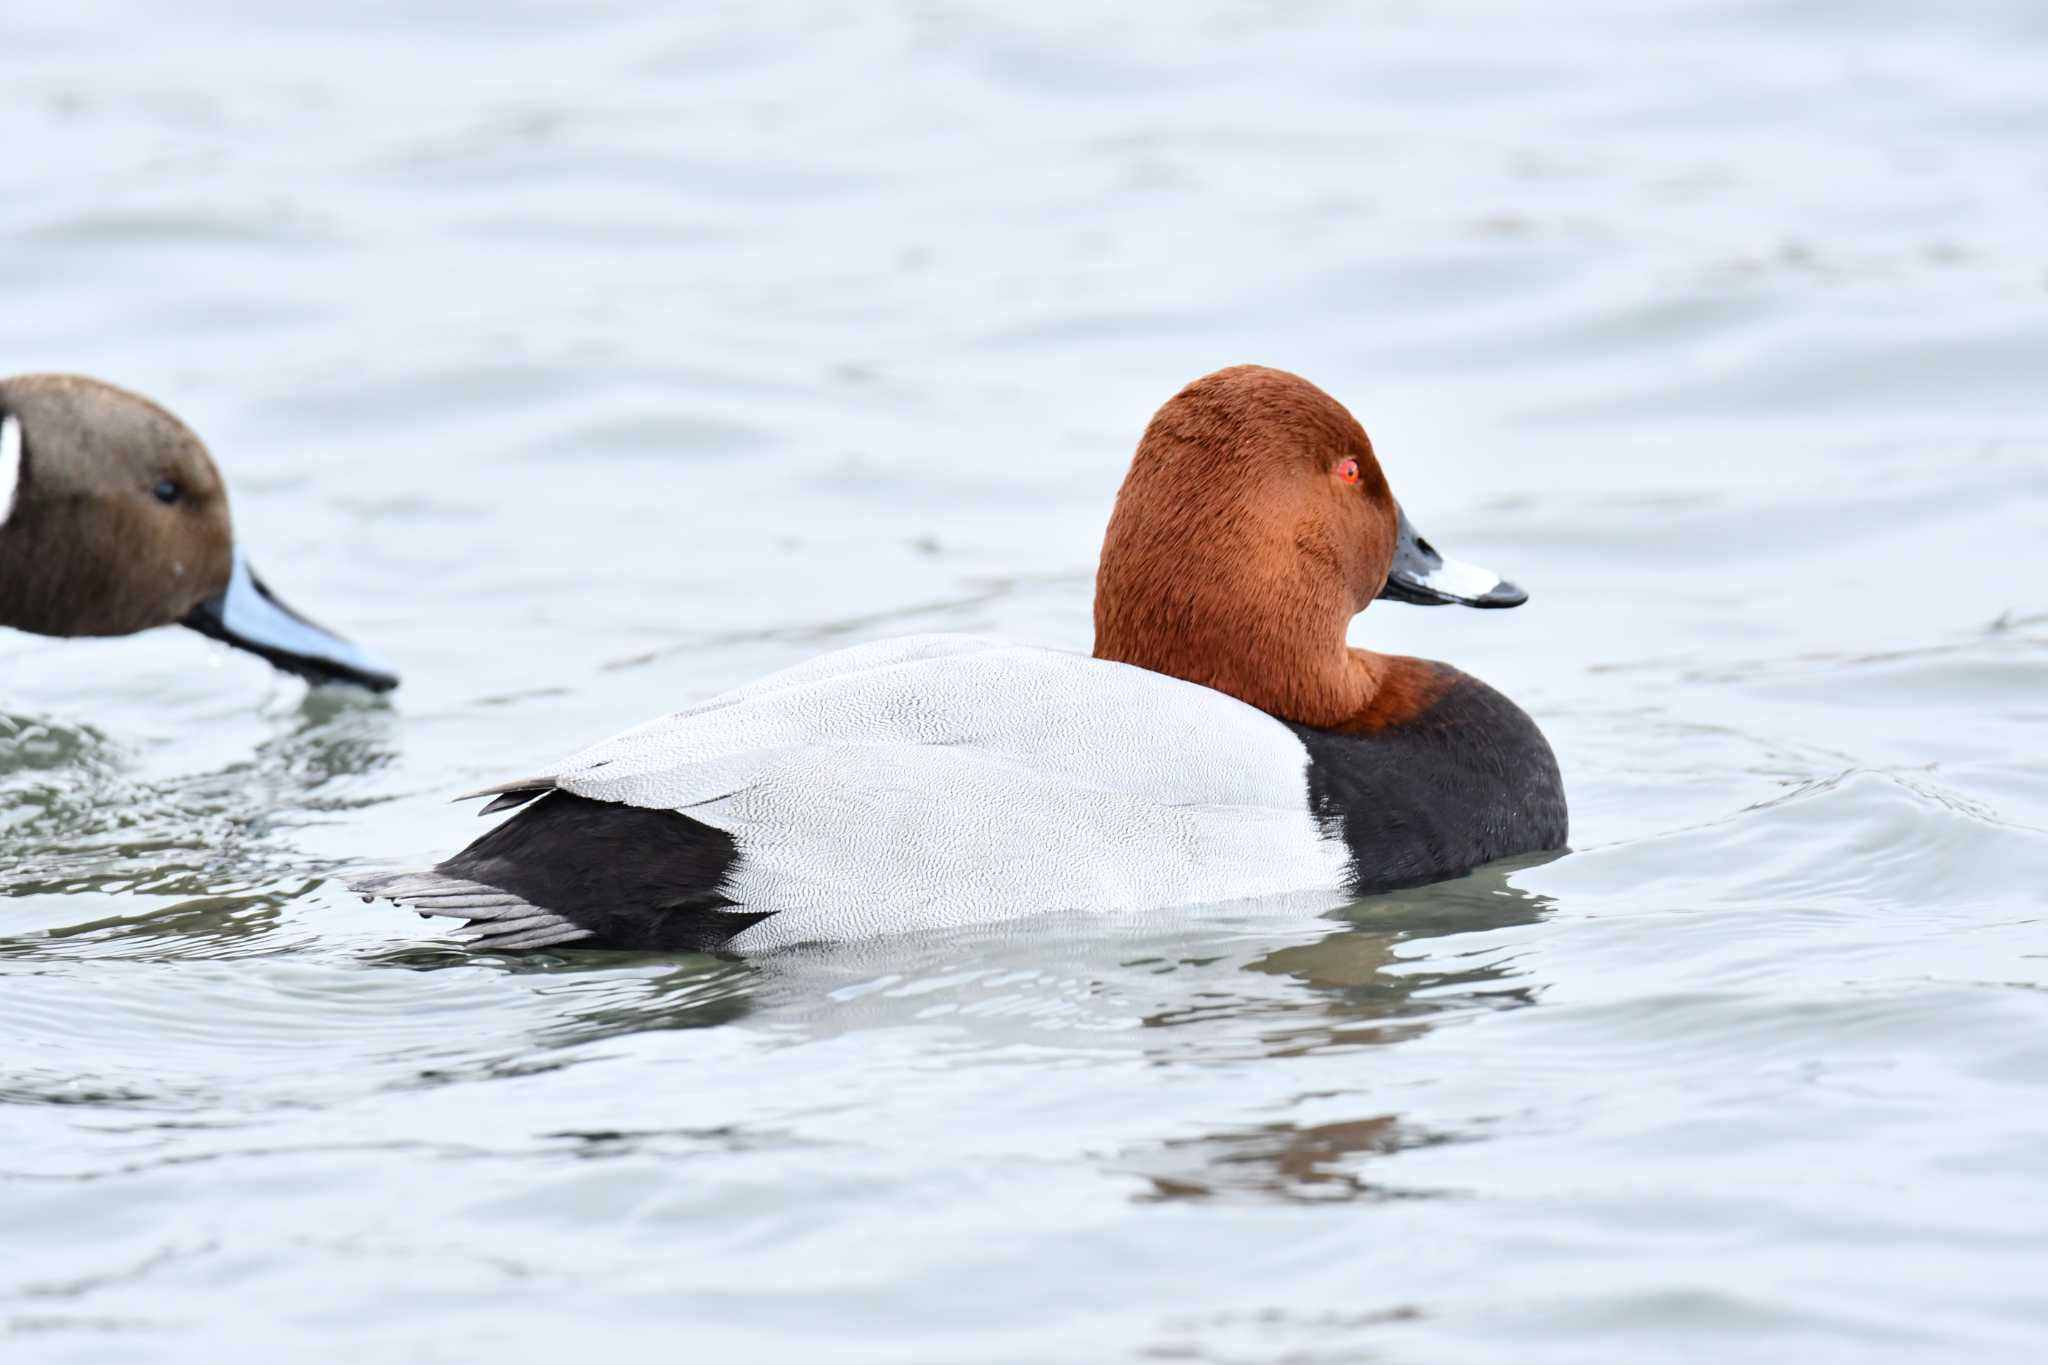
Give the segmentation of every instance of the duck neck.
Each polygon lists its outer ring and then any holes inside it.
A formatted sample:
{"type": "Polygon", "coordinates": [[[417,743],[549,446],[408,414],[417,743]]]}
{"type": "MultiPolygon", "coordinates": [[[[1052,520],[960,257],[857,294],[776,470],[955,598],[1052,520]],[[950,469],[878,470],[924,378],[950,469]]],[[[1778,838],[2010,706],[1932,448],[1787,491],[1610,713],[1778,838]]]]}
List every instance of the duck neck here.
{"type": "Polygon", "coordinates": [[[53,565],[56,559],[27,489],[17,489],[17,500],[7,521],[0,525],[0,625],[42,634],[61,634],[54,598],[53,565]]]}
{"type": "Polygon", "coordinates": [[[1348,618],[1339,610],[1311,606],[1328,595],[1304,592],[1292,612],[1271,601],[1259,613],[1246,612],[1241,599],[1215,602],[1162,600],[1133,601],[1129,596],[1097,591],[1095,656],[1174,676],[1227,693],[1282,720],[1319,729],[1351,733],[1372,732],[1409,721],[1443,693],[1457,673],[1443,664],[1349,647],[1344,638],[1348,618]]]}
{"type": "Polygon", "coordinates": [[[0,626],[59,637],[120,635],[166,622],[151,609],[157,604],[136,586],[151,581],[131,566],[149,562],[146,544],[121,518],[98,516],[90,503],[73,495],[46,496],[24,485],[11,516],[0,528],[0,626]]]}
{"type": "Polygon", "coordinates": [[[1348,735],[1373,734],[1413,722],[1461,676],[1453,667],[1432,660],[1380,653],[1342,645],[1341,640],[1334,651],[1293,660],[1283,669],[1281,659],[1269,657],[1262,667],[1228,679],[1226,684],[1208,683],[1287,722],[1348,735]]]}
{"type": "Polygon", "coordinates": [[[1463,676],[1456,668],[1440,662],[1408,656],[1378,654],[1358,649],[1349,649],[1353,666],[1365,680],[1363,703],[1340,722],[1324,727],[1346,734],[1368,734],[1414,722],[1463,676]]]}

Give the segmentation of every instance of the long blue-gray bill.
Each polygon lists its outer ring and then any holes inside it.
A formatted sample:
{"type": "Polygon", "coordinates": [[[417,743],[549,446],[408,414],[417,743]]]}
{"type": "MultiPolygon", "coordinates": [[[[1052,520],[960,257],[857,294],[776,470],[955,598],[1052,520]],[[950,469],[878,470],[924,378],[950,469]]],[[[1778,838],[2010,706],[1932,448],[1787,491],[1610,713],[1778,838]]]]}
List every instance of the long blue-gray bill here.
{"type": "Polygon", "coordinates": [[[1428,541],[1419,535],[1403,509],[1399,514],[1397,547],[1393,567],[1379,598],[1428,606],[1454,604],[1486,609],[1516,608],[1528,601],[1528,593],[1489,570],[1443,557],[1428,541]]]}
{"type": "Polygon", "coordinates": [[[239,547],[234,552],[232,575],[226,590],[204,601],[182,620],[182,624],[229,645],[258,655],[279,669],[317,683],[340,682],[380,692],[397,687],[399,676],[385,661],[302,616],[281,602],[253,572],[239,547]]]}

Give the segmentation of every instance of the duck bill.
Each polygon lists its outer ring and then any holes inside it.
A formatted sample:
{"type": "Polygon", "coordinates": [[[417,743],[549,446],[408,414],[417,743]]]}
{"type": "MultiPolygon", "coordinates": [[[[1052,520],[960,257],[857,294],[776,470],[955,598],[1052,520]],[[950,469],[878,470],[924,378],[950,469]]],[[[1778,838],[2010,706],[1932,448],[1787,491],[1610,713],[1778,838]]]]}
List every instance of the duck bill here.
{"type": "Polygon", "coordinates": [[[231,646],[258,655],[277,668],[315,683],[342,682],[382,693],[398,685],[398,676],[386,662],[291,610],[254,573],[239,548],[234,551],[231,579],[226,589],[201,603],[183,619],[182,624],[231,646]]]}
{"type": "Polygon", "coordinates": [[[1426,606],[1454,604],[1483,609],[1517,608],[1528,600],[1528,593],[1491,571],[1444,557],[1416,531],[1404,510],[1399,511],[1397,547],[1392,571],[1378,598],[1426,606]]]}

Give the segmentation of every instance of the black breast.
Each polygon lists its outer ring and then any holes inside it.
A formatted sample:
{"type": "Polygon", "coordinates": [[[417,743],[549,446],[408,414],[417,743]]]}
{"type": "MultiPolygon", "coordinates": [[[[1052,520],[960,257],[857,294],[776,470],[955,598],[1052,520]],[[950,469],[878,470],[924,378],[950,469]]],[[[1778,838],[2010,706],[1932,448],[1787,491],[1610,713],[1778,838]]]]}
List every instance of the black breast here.
{"type": "Polygon", "coordinates": [[[1411,721],[1353,736],[1289,723],[1308,749],[1310,809],[1328,828],[1341,831],[1352,856],[1355,889],[1365,893],[1456,877],[1499,858],[1564,848],[1568,834],[1567,806],[1555,757],[1535,723],[1514,703],[1479,680],[1462,675],[1411,721]]]}

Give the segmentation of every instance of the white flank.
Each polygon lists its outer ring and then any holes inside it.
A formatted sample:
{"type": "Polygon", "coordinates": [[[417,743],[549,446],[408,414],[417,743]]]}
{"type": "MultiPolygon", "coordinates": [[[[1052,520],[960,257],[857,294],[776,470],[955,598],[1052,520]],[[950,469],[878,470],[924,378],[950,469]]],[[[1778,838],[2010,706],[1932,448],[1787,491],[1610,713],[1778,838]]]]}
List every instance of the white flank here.
{"type": "Polygon", "coordinates": [[[733,835],[740,853],[732,894],[746,909],[777,912],[734,940],[742,948],[997,920],[1050,909],[1130,910],[1342,887],[1349,858],[1341,839],[1308,809],[1307,750],[1285,725],[1228,695],[1156,673],[1069,653],[955,636],[927,636],[863,646],[824,657],[613,738],[564,762],[551,775],[562,790],[596,800],[676,810],[733,835]]]}

